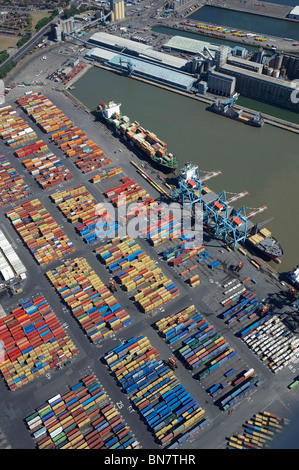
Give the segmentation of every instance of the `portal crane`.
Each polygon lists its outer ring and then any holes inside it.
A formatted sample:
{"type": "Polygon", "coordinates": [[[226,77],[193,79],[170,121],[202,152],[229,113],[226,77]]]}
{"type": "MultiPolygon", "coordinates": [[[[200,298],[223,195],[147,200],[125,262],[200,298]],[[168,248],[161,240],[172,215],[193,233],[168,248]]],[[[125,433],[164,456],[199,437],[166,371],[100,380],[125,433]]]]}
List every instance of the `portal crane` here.
{"type": "Polygon", "coordinates": [[[187,162],[181,172],[181,176],[179,177],[178,182],[179,188],[174,191],[172,196],[175,198],[179,197],[183,205],[187,199],[190,203],[191,209],[192,211],[194,204],[198,202],[201,203],[202,201],[202,183],[222,173],[220,170],[212,172],[203,172],[206,174],[204,176],[200,176],[198,166],[187,162]]]}
{"type": "Polygon", "coordinates": [[[247,218],[244,206],[242,206],[239,210],[233,209],[230,214],[221,220],[217,225],[215,234],[221,238],[227,240],[228,235],[232,237],[233,241],[233,248],[235,249],[238,242],[243,241],[244,243],[246,238],[247,232],[247,218]]]}

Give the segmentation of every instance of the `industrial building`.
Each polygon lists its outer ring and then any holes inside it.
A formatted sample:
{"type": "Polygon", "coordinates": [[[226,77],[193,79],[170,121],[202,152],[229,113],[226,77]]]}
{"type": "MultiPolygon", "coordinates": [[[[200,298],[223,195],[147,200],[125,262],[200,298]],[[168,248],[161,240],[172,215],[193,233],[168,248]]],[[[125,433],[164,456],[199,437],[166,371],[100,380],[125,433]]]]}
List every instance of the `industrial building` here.
{"type": "Polygon", "coordinates": [[[246,48],[238,46],[235,46],[235,47],[231,49],[231,55],[233,55],[235,57],[239,57],[243,58],[248,55],[248,50],[246,48]]]}
{"type": "Polygon", "coordinates": [[[171,5],[174,10],[175,11],[182,7],[183,6],[190,2],[190,0],[173,0],[172,4],[171,5]]]}
{"type": "Polygon", "coordinates": [[[92,38],[94,43],[98,39],[101,44],[106,44],[108,47],[97,47],[90,50],[85,56],[86,58],[103,64],[110,67],[124,71],[128,75],[134,74],[134,75],[178,89],[185,91],[190,91],[196,79],[191,75],[182,71],[187,66],[187,61],[173,56],[155,51],[149,46],[137,43],[114,36],[103,33],[96,33],[92,38]],[[121,50],[127,52],[117,53],[115,49],[119,47],[116,40],[121,39],[122,45],[127,44],[128,47],[122,47],[121,50]],[[108,41],[105,40],[108,35],[108,41]]]}
{"type": "Polygon", "coordinates": [[[117,21],[125,18],[125,14],[124,1],[122,0],[110,0],[110,9],[112,12],[111,17],[111,21],[117,21]]]}
{"type": "Polygon", "coordinates": [[[295,6],[290,12],[288,15],[288,18],[295,19],[299,20],[299,6],[295,6]]]}
{"type": "Polygon", "coordinates": [[[101,46],[119,52],[124,52],[128,54],[137,56],[141,54],[145,53],[152,48],[145,44],[144,44],[114,35],[103,32],[97,32],[90,37],[89,42],[97,46],[101,46]]]}
{"type": "Polygon", "coordinates": [[[186,70],[187,60],[154,50],[152,46],[147,45],[106,33],[96,33],[90,38],[89,42],[97,45],[97,47],[88,52],[86,56],[87,58],[101,61],[103,56],[105,58],[109,56],[108,51],[115,52],[115,51],[124,53],[127,55],[144,59],[154,63],[158,63],[166,67],[182,70],[186,70]]]}
{"type": "Polygon", "coordinates": [[[115,56],[107,62],[107,65],[113,68],[122,70],[130,75],[133,74],[142,78],[184,91],[191,91],[195,82],[195,78],[188,74],[182,72],[178,72],[162,66],[150,63],[147,61],[141,59],[129,58],[120,54],[115,56]]]}
{"type": "Polygon", "coordinates": [[[26,269],[24,265],[7,239],[1,229],[0,232],[0,271],[1,275],[0,284],[2,288],[2,279],[7,282],[12,280],[19,276],[22,280],[26,278],[26,269]]]}
{"type": "Polygon", "coordinates": [[[222,65],[226,63],[228,55],[230,51],[230,48],[227,46],[221,45],[215,53],[215,60],[216,68],[219,69],[222,65]]]}
{"type": "Polygon", "coordinates": [[[209,92],[224,96],[232,96],[235,91],[236,82],[236,78],[224,74],[213,70],[214,71],[209,71],[208,75],[208,79],[207,83],[209,92]]]}
{"type": "Polygon", "coordinates": [[[243,69],[230,64],[226,64],[221,67],[222,74],[229,75],[236,79],[236,84],[235,88],[237,92],[245,96],[263,101],[278,106],[291,109],[295,111],[299,111],[299,104],[293,104],[290,98],[291,94],[294,90],[290,82],[281,79],[243,69]]]}
{"type": "Polygon", "coordinates": [[[70,17],[69,19],[64,20],[58,19],[55,23],[51,23],[51,32],[53,36],[56,41],[61,41],[63,38],[63,34],[65,33],[70,34],[75,28],[75,26],[74,17],[70,17]]]}
{"type": "Polygon", "coordinates": [[[227,57],[227,63],[230,64],[249,70],[253,71],[257,73],[262,73],[263,69],[263,64],[258,63],[244,59],[240,57],[235,57],[231,55],[227,57]]]}
{"type": "MultiPolygon", "coordinates": [[[[157,63],[166,67],[188,72],[187,67],[188,61],[183,59],[178,58],[173,56],[161,53],[157,51],[152,50],[148,50],[147,54],[140,54],[138,57],[148,61],[149,62],[157,63]]],[[[115,52],[101,47],[97,47],[88,51],[85,57],[92,60],[103,62],[110,59],[115,56],[115,52]]],[[[125,57],[130,57],[130,54],[121,54],[125,57]]]]}
{"type": "MultiPolygon", "coordinates": [[[[221,46],[204,41],[189,38],[180,36],[174,36],[164,44],[163,48],[171,52],[172,50],[194,54],[199,54],[204,52],[208,50],[212,55],[214,59],[216,53],[223,46],[221,46]]],[[[228,48],[228,52],[231,50],[228,48]]]]}

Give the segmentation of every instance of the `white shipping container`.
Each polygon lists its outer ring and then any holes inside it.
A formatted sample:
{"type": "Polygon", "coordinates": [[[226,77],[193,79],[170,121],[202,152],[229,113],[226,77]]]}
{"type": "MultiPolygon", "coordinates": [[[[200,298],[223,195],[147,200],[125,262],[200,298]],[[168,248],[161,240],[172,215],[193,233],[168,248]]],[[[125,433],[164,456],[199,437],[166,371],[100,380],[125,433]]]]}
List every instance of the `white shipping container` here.
{"type": "Polygon", "coordinates": [[[57,395],[48,400],[49,405],[50,404],[55,401],[59,399],[60,398],[62,397],[60,396],[62,395],[58,394],[57,395]]]}
{"type": "Polygon", "coordinates": [[[63,430],[62,426],[59,427],[52,432],[50,433],[50,437],[52,438],[61,433],[63,430]]]}
{"type": "Polygon", "coordinates": [[[244,377],[246,377],[254,372],[254,369],[252,368],[250,369],[245,373],[244,372],[244,377]]]}

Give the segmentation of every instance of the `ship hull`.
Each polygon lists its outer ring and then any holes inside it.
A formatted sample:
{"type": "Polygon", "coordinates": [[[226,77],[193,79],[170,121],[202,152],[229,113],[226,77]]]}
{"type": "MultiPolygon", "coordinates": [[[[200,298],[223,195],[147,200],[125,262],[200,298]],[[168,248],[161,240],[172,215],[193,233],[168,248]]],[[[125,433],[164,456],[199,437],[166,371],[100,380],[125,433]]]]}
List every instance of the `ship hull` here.
{"type": "Polygon", "coordinates": [[[259,122],[260,121],[254,121],[251,119],[248,120],[248,121],[238,117],[239,116],[235,116],[227,114],[224,112],[220,110],[218,110],[212,107],[208,107],[207,110],[214,113],[228,118],[242,123],[248,125],[255,127],[262,127],[264,123],[263,121],[259,122]]]}
{"type": "Polygon", "coordinates": [[[283,256],[283,251],[279,244],[279,246],[281,250],[281,254],[279,255],[275,255],[272,253],[263,249],[264,248],[259,247],[259,243],[255,245],[252,243],[247,239],[245,243],[250,249],[259,255],[259,256],[267,261],[272,260],[278,264],[282,263],[281,262],[280,258],[284,257],[283,256]]]}
{"type": "Polygon", "coordinates": [[[158,159],[159,157],[154,158],[134,144],[134,142],[125,135],[115,126],[111,123],[109,119],[105,118],[101,112],[101,117],[104,123],[116,133],[118,137],[122,139],[128,145],[133,148],[136,153],[143,158],[146,162],[150,162],[156,168],[165,173],[171,173],[175,174],[179,164],[175,166],[168,165],[158,159]]]}

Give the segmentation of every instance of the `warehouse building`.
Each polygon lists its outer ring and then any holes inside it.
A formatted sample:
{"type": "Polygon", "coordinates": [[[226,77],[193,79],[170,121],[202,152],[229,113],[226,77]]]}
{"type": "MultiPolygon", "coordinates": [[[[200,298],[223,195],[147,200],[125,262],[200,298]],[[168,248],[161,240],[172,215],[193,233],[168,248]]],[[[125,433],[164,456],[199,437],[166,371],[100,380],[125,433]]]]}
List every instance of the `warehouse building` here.
{"type": "Polygon", "coordinates": [[[236,79],[236,85],[235,87],[237,92],[245,96],[256,99],[278,106],[296,111],[299,111],[299,103],[296,104],[291,101],[291,95],[295,88],[291,86],[291,82],[277,78],[243,69],[230,64],[226,64],[221,67],[222,74],[229,75],[236,79]]]}
{"type": "Polygon", "coordinates": [[[150,46],[134,41],[114,35],[103,32],[97,32],[90,37],[89,42],[96,45],[96,46],[105,47],[112,50],[119,52],[124,52],[128,54],[138,56],[139,54],[146,53],[149,49],[153,49],[150,46]]]}
{"type": "Polygon", "coordinates": [[[4,281],[10,281],[19,276],[22,280],[26,278],[26,269],[22,262],[9,242],[2,231],[0,229],[0,270],[1,276],[4,281]]]}
{"type": "Polygon", "coordinates": [[[169,67],[176,69],[185,70],[186,68],[187,60],[154,50],[152,46],[117,36],[105,33],[96,33],[90,38],[89,42],[96,45],[99,50],[86,56],[89,58],[100,58],[103,50],[113,51],[140,58],[169,67]]]}
{"type": "MultiPolygon", "coordinates": [[[[180,36],[174,36],[162,46],[163,48],[171,52],[172,50],[194,54],[204,53],[207,49],[211,53],[214,59],[216,52],[223,46],[221,46],[204,41],[189,38],[180,36]]],[[[228,48],[229,53],[231,48],[228,48]]]]}
{"type": "MultiPolygon", "coordinates": [[[[139,50],[137,57],[148,61],[154,63],[178,70],[187,71],[187,67],[188,61],[184,59],[167,54],[156,51],[147,47],[139,50]]],[[[107,47],[96,47],[87,52],[85,57],[88,59],[103,62],[104,60],[112,58],[115,54],[115,50],[107,47]]],[[[130,53],[131,49],[124,49],[122,55],[129,57],[136,57],[136,54],[131,55],[130,53]]]]}
{"type": "Polygon", "coordinates": [[[243,58],[248,55],[248,50],[246,48],[238,46],[236,46],[231,50],[231,54],[236,57],[240,57],[243,58]]]}
{"type": "Polygon", "coordinates": [[[107,65],[113,68],[119,69],[130,74],[164,85],[184,91],[191,91],[195,81],[194,77],[186,73],[176,71],[159,65],[153,64],[141,59],[129,58],[121,55],[116,55],[106,63],[107,65]]]}

